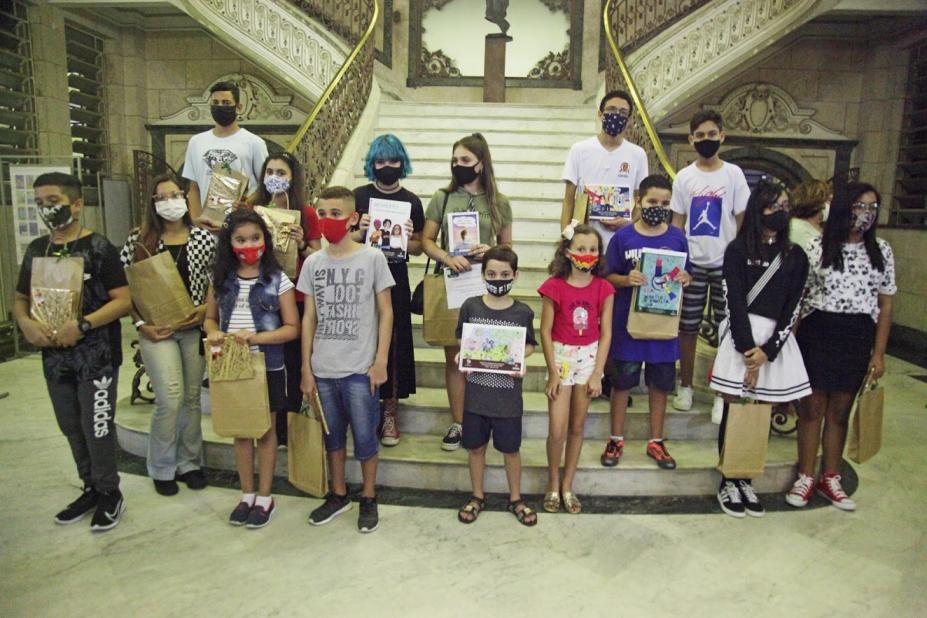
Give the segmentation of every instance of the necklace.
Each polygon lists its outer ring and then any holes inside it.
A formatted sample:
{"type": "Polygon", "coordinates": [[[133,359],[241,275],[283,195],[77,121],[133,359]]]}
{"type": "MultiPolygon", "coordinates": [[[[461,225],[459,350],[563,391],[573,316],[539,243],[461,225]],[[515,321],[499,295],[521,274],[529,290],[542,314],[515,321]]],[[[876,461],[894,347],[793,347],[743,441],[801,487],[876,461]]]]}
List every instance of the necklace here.
{"type": "Polygon", "coordinates": [[[775,243],[776,241],[776,236],[768,237],[764,235],[762,239],[762,242],[767,245],[771,245],[775,243]]]}

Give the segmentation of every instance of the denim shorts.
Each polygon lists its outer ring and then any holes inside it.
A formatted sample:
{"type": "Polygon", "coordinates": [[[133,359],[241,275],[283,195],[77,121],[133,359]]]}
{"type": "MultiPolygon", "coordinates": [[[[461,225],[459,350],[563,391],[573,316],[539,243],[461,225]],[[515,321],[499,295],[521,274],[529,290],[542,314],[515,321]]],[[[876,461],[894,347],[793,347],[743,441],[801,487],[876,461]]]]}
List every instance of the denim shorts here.
{"type": "Polygon", "coordinates": [[[379,394],[371,395],[369,377],[365,374],[355,374],[342,378],[329,379],[323,378],[316,378],[320,400],[330,433],[324,436],[326,450],[330,452],[346,448],[348,426],[350,426],[354,444],[354,457],[360,461],[364,461],[378,454],[379,443],[377,433],[380,417],[379,394]]]}

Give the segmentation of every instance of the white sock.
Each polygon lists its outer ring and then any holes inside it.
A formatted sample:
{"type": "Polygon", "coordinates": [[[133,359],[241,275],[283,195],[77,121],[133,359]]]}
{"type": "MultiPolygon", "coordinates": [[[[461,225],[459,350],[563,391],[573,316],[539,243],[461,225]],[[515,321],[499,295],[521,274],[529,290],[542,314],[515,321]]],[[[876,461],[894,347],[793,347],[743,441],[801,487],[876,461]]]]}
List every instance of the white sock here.
{"type": "Polygon", "coordinates": [[[249,506],[253,506],[255,501],[256,494],[252,493],[246,493],[241,496],[240,502],[246,502],[249,506]]]}
{"type": "Polygon", "coordinates": [[[660,438],[654,438],[649,440],[649,442],[663,443],[663,439],[662,437],[660,438]]]}
{"type": "Polygon", "coordinates": [[[269,508],[272,502],[272,496],[257,496],[255,503],[256,506],[266,509],[269,508]]]}
{"type": "Polygon", "coordinates": [[[623,435],[621,436],[617,436],[614,435],[610,436],[610,439],[616,441],[623,441],[623,435]]]}

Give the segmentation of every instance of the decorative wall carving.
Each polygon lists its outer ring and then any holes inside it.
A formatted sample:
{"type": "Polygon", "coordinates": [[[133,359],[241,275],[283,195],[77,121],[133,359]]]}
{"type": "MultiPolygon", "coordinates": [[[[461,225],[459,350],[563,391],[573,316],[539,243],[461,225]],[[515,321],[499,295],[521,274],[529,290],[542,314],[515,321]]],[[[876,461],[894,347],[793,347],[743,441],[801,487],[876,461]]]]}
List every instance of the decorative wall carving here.
{"type": "Polygon", "coordinates": [[[421,65],[425,75],[432,77],[447,77],[454,78],[461,77],[460,71],[456,66],[453,59],[445,55],[440,49],[432,53],[423,46],[421,53],[421,65]]]}
{"type": "Polygon", "coordinates": [[[553,12],[560,11],[569,14],[571,9],[571,0],[540,0],[549,10],[553,12]]]}
{"type": "Polygon", "coordinates": [[[529,73],[527,77],[530,79],[568,80],[572,78],[572,70],[570,52],[569,46],[561,52],[557,53],[551,52],[536,64],[529,73]]]}
{"type": "Polygon", "coordinates": [[[239,85],[243,109],[238,120],[248,124],[275,125],[300,125],[307,113],[292,106],[292,96],[279,94],[266,82],[252,75],[235,73],[221,76],[208,85],[200,95],[187,97],[188,106],[153,123],[153,125],[203,124],[213,125],[209,106],[210,88],[216,82],[229,81],[239,85]]]}

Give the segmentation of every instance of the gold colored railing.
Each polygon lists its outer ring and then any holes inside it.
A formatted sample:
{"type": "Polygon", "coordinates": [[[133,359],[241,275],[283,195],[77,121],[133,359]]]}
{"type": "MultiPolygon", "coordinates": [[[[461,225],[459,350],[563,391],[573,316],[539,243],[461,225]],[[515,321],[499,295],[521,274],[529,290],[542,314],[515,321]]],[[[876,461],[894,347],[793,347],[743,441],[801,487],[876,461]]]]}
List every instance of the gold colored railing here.
{"type": "Polygon", "coordinates": [[[294,4],[304,9],[308,14],[321,20],[326,27],[349,40],[356,39],[356,44],[335,75],[286,149],[303,162],[307,196],[311,201],[326,186],[334,171],[365,107],[371,88],[373,73],[374,45],[371,40],[379,14],[379,2],[375,0],[296,0],[294,4]]]}

